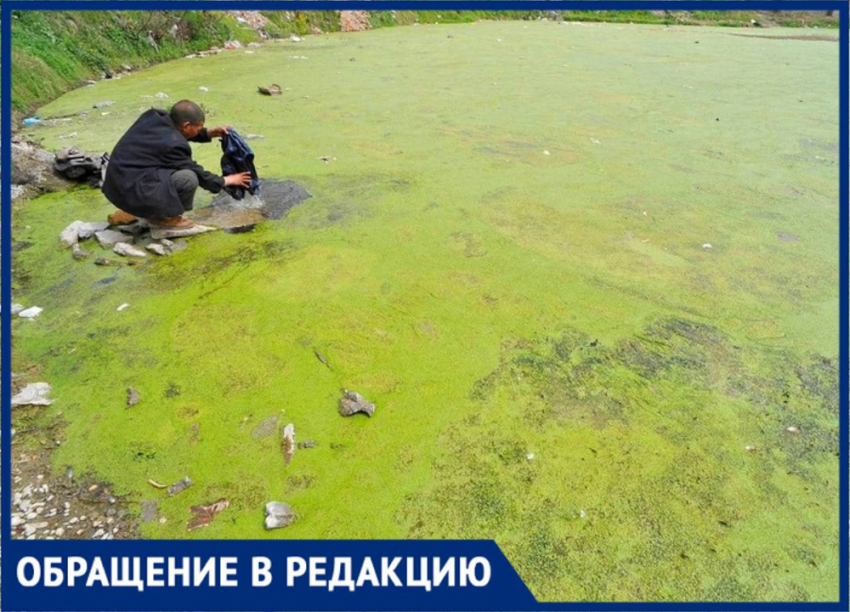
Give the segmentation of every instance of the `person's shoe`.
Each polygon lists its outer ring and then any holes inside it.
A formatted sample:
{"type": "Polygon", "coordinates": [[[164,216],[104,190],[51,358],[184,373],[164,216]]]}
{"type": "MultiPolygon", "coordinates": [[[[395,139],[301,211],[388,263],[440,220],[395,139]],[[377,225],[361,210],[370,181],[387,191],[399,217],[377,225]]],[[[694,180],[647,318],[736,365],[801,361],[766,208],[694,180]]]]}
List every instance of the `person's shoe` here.
{"type": "Polygon", "coordinates": [[[117,211],[107,216],[107,220],[109,224],[114,226],[121,225],[128,225],[138,220],[139,219],[135,216],[122,210],[117,210],[117,211]]]}
{"type": "Polygon", "coordinates": [[[195,225],[193,221],[182,216],[178,215],[179,216],[161,219],[149,219],[149,224],[151,228],[168,229],[187,229],[192,227],[195,225]]]}

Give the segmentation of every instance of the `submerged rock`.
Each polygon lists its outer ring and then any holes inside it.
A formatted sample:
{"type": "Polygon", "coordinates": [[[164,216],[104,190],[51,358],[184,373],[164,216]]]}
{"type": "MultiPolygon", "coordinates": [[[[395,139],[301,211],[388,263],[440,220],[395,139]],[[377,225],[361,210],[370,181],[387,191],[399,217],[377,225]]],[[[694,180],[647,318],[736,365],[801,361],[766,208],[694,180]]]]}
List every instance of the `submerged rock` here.
{"type": "Polygon", "coordinates": [[[196,235],[216,230],[218,228],[201,225],[196,225],[192,227],[183,229],[155,228],[150,228],[151,238],[155,240],[160,240],[164,238],[187,237],[196,235]]]}
{"type": "Polygon", "coordinates": [[[343,416],[350,416],[358,412],[363,412],[369,417],[373,416],[376,408],[375,404],[367,402],[360,394],[346,390],[342,390],[344,395],[339,401],[339,413],[343,416]]]}
{"type": "Polygon", "coordinates": [[[251,434],[254,439],[260,439],[265,438],[271,435],[275,432],[277,424],[279,420],[279,416],[270,416],[259,422],[253,429],[251,434]]]}
{"type": "Polygon", "coordinates": [[[292,509],[288,504],[281,502],[268,502],[265,507],[265,513],[266,515],[264,525],[266,530],[271,530],[286,527],[290,525],[295,521],[296,517],[292,509]]]}
{"type": "Polygon", "coordinates": [[[120,243],[132,243],[133,237],[118,231],[108,229],[95,232],[95,237],[102,248],[110,248],[120,243]]]}
{"type": "Polygon", "coordinates": [[[48,397],[51,390],[50,384],[45,382],[27,384],[20,392],[13,397],[11,401],[12,406],[38,405],[43,406],[47,406],[53,403],[53,400],[48,397]]]}
{"type": "Polygon", "coordinates": [[[129,257],[146,257],[147,255],[145,252],[125,242],[120,242],[114,245],[113,250],[116,254],[129,257]]]}
{"type": "Polygon", "coordinates": [[[159,515],[158,501],[154,500],[141,500],[141,520],[145,523],[152,522],[158,519],[159,515]]]}
{"type": "Polygon", "coordinates": [[[77,244],[73,245],[72,255],[73,259],[80,261],[89,257],[89,253],[77,244]]]}

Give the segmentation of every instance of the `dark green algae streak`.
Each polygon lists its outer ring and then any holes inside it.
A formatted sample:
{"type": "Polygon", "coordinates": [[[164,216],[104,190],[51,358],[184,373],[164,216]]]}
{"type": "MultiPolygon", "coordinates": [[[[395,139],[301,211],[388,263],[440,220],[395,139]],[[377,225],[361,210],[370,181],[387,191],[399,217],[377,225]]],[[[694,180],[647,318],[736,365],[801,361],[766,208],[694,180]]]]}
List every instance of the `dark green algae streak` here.
{"type": "MultiPolygon", "coordinates": [[[[538,598],[550,600],[834,600],[837,596],[837,74],[834,42],[732,37],[721,29],[542,23],[484,23],[464,26],[428,26],[329,36],[165,64],[126,78],[69,93],[41,110],[43,116],[71,114],[105,98],[117,101],[108,112],[30,131],[54,148],[73,130],[82,149],[107,151],[156,92],[202,100],[213,124],[228,122],[266,138],[252,141],[262,176],[297,181],[313,195],[282,218],[246,234],[217,233],[192,239],[188,250],[133,267],[103,268],[74,260],[56,244],[59,232],[74,219],[100,220],[110,209],[101,195],[85,188],[49,195],[14,207],[14,301],[46,308],[38,320],[14,322],[15,372],[37,364],[57,397],[44,419],[61,419],[67,440],[53,453],[56,471],[70,465],[110,482],[131,503],[163,496],[146,481],[173,482],[189,474],[197,485],[160,503],[165,522],[142,525],[149,538],[495,538],[538,598]],[[274,414],[318,447],[298,450],[286,468],[277,437],[252,437],[256,424],[274,414]],[[292,527],[269,533],[262,529],[262,504],[273,499],[292,503],[300,518],[292,527]],[[358,391],[378,406],[375,417],[342,419],[335,409],[341,386],[358,391]],[[225,497],[232,504],[204,529],[187,534],[188,507],[225,497]],[[262,79],[291,88],[273,99],[253,93],[262,79]],[[142,395],[137,407],[123,406],[129,385],[142,395]]],[[[217,167],[217,146],[195,151],[203,165],[217,167]]]]}

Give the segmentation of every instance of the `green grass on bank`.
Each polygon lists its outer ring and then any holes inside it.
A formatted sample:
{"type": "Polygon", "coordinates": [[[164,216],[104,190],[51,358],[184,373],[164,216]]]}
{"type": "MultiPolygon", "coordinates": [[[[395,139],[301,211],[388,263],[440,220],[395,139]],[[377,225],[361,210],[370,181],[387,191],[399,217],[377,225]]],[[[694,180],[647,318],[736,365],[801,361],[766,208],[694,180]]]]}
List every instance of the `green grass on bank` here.
{"type": "MultiPolygon", "coordinates": [[[[80,85],[87,79],[98,78],[105,72],[119,70],[125,65],[136,67],[153,65],[235,39],[244,42],[258,39],[257,32],[239,23],[233,16],[221,11],[102,11],[18,11],[13,14],[13,108],[19,113],[24,113],[80,85]]],[[[751,11],[562,11],[556,17],[571,21],[659,24],[740,26],[760,25],[837,27],[837,18],[822,12],[788,12],[758,13],[751,11]]],[[[556,16],[554,11],[374,11],[369,14],[369,27],[379,28],[418,23],[466,23],[481,20],[533,20],[556,16]]],[[[271,38],[310,34],[316,29],[326,32],[340,31],[340,11],[262,11],[271,23],[264,29],[271,38]]]]}

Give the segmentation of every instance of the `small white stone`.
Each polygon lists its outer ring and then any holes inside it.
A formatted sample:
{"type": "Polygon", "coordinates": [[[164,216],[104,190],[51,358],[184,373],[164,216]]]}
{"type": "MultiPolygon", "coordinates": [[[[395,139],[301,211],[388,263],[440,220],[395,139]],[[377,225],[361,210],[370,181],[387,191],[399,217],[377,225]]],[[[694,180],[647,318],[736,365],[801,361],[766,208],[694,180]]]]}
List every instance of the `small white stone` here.
{"type": "Polygon", "coordinates": [[[550,152],[548,150],[544,150],[543,153],[543,155],[548,156],[550,155],[550,152]]]}
{"type": "Polygon", "coordinates": [[[27,318],[31,319],[37,317],[43,310],[42,308],[35,306],[22,311],[17,315],[21,318],[27,318]]]}
{"type": "Polygon", "coordinates": [[[526,455],[526,459],[529,461],[531,461],[535,459],[535,454],[533,453],[529,453],[526,455]]]}

